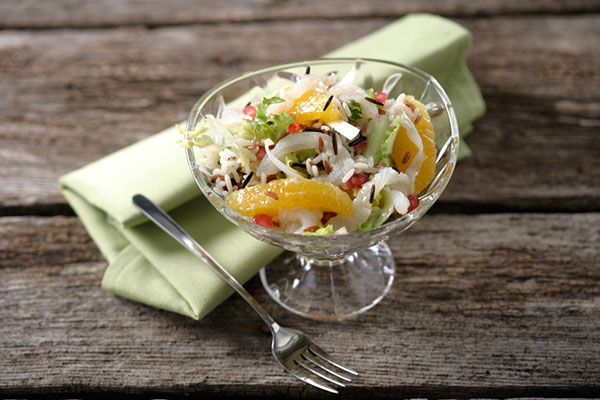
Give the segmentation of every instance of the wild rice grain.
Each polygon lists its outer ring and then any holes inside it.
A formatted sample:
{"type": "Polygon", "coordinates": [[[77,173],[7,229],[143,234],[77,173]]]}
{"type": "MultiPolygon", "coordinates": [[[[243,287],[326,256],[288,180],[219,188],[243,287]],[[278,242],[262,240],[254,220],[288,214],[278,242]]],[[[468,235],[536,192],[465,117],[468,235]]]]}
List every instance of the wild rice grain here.
{"type": "Polygon", "coordinates": [[[369,202],[372,204],[374,200],[375,194],[375,185],[372,185],[370,195],[369,202]]]}
{"type": "Polygon", "coordinates": [[[276,200],[280,199],[279,198],[279,196],[275,193],[270,191],[266,191],[265,194],[270,197],[276,200]]]}
{"type": "Polygon", "coordinates": [[[404,156],[403,155],[402,164],[405,164],[410,160],[411,154],[410,152],[406,152],[404,156]]]}
{"type": "Polygon", "coordinates": [[[327,100],[324,107],[322,111],[326,111],[329,106],[330,105],[332,101],[334,96],[332,94],[327,100]]]}
{"type": "Polygon", "coordinates": [[[305,72],[305,76],[306,75],[310,74],[311,70],[311,68],[309,64],[306,68],[305,72]]]}
{"type": "Polygon", "coordinates": [[[314,225],[316,226],[311,226],[304,229],[304,232],[313,232],[313,233],[317,231],[319,228],[319,226],[318,226],[314,225]]]}
{"type": "Polygon", "coordinates": [[[241,189],[245,188],[251,179],[253,177],[254,173],[252,170],[246,177],[243,181],[240,188],[241,189]]]}
{"type": "Polygon", "coordinates": [[[304,131],[317,132],[322,132],[322,130],[318,128],[308,127],[303,127],[304,131]]]}
{"type": "Polygon", "coordinates": [[[384,106],[384,103],[381,102],[369,97],[365,97],[365,101],[366,100],[372,103],[380,106],[384,106]]]}
{"type": "Polygon", "coordinates": [[[348,146],[352,146],[351,147],[355,146],[360,143],[368,139],[364,136],[361,136],[353,140],[348,143],[348,146]]]}
{"type": "Polygon", "coordinates": [[[332,146],[334,154],[336,155],[338,154],[338,150],[337,133],[334,131],[332,131],[332,146]]]}
{"type": "Polygon", "coordinates": [[[410,108],[412,112],[414,112],[416,108],[416,106],[409,101],[407,100],[405,100],[404,103],[406,106],[410,108]]]}

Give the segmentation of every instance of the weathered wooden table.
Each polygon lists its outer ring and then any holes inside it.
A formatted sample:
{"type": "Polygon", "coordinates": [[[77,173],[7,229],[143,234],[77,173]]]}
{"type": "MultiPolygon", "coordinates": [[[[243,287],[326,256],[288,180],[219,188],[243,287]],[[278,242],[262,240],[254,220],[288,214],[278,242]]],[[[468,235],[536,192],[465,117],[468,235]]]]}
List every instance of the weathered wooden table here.
{"type": "Polygon", "coordinates": [[[562,396],[600,396],[600,2],[588,0],[523,2],[519,1],[314,1],[179,2],[10,0],[0,3],[0,391],[3,396],[35,396],[120,397],[124,394],[155,396],[202,395],[208,397],[246,396],[319,398],[325,395],[285,374],[271,359],[269,335],[239,297],[233,297],[200,322],[124,300],[102,291],[99,284],[106,263],[57,189],[58,176],[180,121],[197,98],[211,85],[239,72],[276,63],[319,56],[380,27],[410,11],[427,11],[449,16],[471,30],[475,40],[468,62],[482,89],[489,109],[467,141],[475,155],[459,164],[451,184],[435,208],[413,229],[391,241],[398,266],[397,279],[389,296],[371,312],[343,323],[314,322],[288,314],[269,300],[256,278],[246,285],[282,323],[303,329],[363,375],[341,393],[343,398],[562,396]]]}

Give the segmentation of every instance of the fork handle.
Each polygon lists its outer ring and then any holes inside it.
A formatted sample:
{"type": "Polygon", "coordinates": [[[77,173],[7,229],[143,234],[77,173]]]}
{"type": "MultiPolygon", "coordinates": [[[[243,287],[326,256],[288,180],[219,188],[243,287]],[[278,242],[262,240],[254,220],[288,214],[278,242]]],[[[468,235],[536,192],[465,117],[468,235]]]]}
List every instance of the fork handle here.
{"type": "Polygon", "coordinates": [[[267,325],[272,329],[279,327],[270,315],[266,311],[226,269],[222,266],[198,243],[179,225],[165,212],[150,200],[141,194],[135,194],[132,199],[133,203],[153,222],[187,249],[198,258],[203,261],[227,283],[231,287],[248,302],[253,309],[259,314],[267,325]]]}

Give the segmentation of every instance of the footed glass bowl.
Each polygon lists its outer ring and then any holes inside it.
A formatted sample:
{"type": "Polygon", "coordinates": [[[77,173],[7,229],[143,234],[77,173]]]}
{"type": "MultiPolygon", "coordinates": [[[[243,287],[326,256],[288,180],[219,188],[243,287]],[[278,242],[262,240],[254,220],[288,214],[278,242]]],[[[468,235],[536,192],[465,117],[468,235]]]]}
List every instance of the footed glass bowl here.
{"type": "Polygon", "coordinates": [[[396,75],[399,80],[389,94],[393,98],[402,93],[410,94],[427,106],[433,123],[437,150],[436,175],[430,184],[418,195],[420,202],[418,207],[400,218],[369,231],[329,236],[309,236],[280,232],[262,227],[228,208],[223,197],[214,191],[208,178],[198,166],[194,148],[186,150],[187,159],[195,180],[203,193],[221,214],[254,237],[290,251],[261,270],[260,277],[265,289],[274,300],[289,311],[312,319],[341,319],[361,313],[371,308],[383,298],[391,287],[394,277],[395,263],[390,248],[385,242],[390,236],[402,233],[422,217],[440,196],[450,179],[456,163],[459,141],[457,121],[450,101],[442,88],[433,77],[415,68],[390,62],[370,59],[317,59],[274,66],[236,76],[212,88],[198,100],[189,114],[186,129],[192,131],[198,122],[207,114],[219,116],[224,107],[243,107],[248,101],[271,97],[274,92],[305,72],[309,65],[313,74],[337,73],[338,79],[344,78],[359,86],[380,90],[388,77],[396,75]]]}

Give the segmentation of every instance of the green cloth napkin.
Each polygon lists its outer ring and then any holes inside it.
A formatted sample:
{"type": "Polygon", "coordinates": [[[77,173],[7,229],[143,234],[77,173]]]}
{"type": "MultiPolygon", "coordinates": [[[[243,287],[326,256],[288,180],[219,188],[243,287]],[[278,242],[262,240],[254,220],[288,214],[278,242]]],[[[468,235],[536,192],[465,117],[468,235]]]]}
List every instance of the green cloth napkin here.
{"type": "MultiPolygon", "coordinates": [[[[75,211],[109,263],[102,281],[102,288],[120,296],[152,306],[200,319],[228,297],[233,292],[218,276],[145,218],[131,203],[132,195],[143,193],[166,210],[243,284],[282,250],[256,240],[227,221],[204,198],[189,172],[183,151],[175,141],[180,137],[173,127],[162,132],[125,148],[60,178],[61,191],[75,211]]],[[[484,112],[484,104],[477,86],[466,67],[465,56],[471,40],[469,32],[449,20],[431,15],[418,14],[408,16],[325,56],[378,58],[413,65],[436,76],[453,101],[463,136],[471,129],[470,123],[484,112]]]]}

